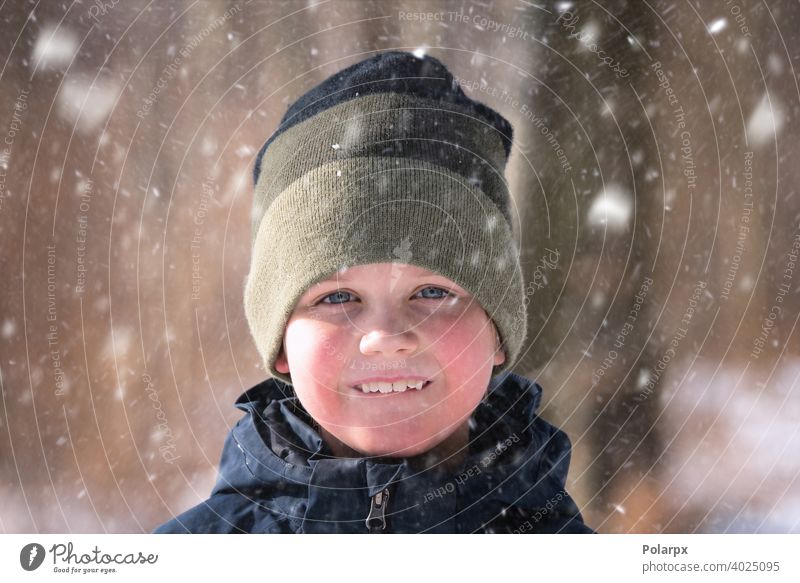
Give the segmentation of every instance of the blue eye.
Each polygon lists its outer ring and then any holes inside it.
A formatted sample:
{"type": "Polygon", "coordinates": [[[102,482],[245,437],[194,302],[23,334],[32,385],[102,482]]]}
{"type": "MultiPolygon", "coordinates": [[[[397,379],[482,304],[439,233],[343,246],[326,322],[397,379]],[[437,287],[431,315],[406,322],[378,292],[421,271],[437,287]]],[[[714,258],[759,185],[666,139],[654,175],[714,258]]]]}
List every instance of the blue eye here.
{"type": "Polygon", "coordinates": [[[423,289],[418,293],[422,294],[425,290],[433,290],[444,293],[444,295],[436,297],[427,297],[423,299],[443,299],[448,296],[451,295],[449,291],[437,287],[429,286],[423,289]]]}
{"type": "Polygon", "coordinates": [[[325,303],[331,305],[342,305],[342,303],[336,302],[326,302],[327,299],[338,296],[353,295],[348,292],[344,291],[338,291],[333,293],[326,296],[320,300],[320,303],[325,303]]]}

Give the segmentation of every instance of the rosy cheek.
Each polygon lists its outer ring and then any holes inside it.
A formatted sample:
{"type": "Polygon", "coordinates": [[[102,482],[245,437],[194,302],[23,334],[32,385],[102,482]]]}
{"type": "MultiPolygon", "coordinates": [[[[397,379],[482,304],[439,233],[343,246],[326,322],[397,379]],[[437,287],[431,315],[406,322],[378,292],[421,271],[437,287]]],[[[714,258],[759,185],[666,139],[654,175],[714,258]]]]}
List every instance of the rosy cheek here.
{"type": "MultiPolygon", "coordinates": [[[[489,332],[482,328],[482,324],[474,318],[469,319],[464,317],[443,330],[437,342],[441,355],[446,355],[449,366],[456,365],[462,369],[472,363],[476,364],[490,352],[486,345],[485,337],[489,332]]],[[[469,376],[473,371],[462,370],[469,376]]]]}
{"type": "Polygon", "coordinates": [[[294,361],[295,368],[302,368],[301,376],[317,384],[328,386],[335,386],[337,378],[341,378],[341,372],[352,357],[351,353],[357,345],[354,341],[351,333],[341,327],[319,322],[304,322],[294,327],[292,331],[290,354],[290,360],[294,361]]]}

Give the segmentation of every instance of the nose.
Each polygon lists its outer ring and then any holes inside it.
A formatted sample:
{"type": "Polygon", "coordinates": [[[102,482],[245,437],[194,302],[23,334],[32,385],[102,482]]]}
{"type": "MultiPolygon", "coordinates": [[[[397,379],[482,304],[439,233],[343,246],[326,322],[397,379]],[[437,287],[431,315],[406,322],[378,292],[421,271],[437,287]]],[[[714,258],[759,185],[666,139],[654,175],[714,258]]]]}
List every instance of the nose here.
{"type": "Polygon", "coordinates": [[[419,339],[414,327],[405,320],[390,313],[386,313],[381,317],[368,323],[362,324],[362,337],[360,343],[360,349],[363,355],[381,355],[389,357],[402,357],[411,355],[417,351],[419,344],[419,339]]]}

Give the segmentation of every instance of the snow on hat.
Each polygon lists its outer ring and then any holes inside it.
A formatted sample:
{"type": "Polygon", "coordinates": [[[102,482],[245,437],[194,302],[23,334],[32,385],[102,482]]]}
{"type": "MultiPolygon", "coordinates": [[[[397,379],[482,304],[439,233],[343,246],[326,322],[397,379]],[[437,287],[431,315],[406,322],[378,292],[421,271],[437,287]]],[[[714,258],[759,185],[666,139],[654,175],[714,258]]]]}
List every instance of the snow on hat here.
{"type": "Polygon", "coordinates": [[[244,293],[245,311],[256,345],[270,374],[292,385],[291,377],[275,369],[286,325],[298,300],[310,286],[344,268],[371,263],[397,262],[415,265],[443,275],[471,293],[495,323],[506,351],[506,361],[492,370],[495,376],[514,366],[525,338],[527,317],[518,247],[512,232],[510,196],[503,173],[512,143],[512,126],[502,115],[465,95],[443,63],[432,57],[390,50],[343,69],[309,91],[290,106],[277,129],[260,150],[254,168],[255,195],[252,217],[252,262],[244,293]]]}

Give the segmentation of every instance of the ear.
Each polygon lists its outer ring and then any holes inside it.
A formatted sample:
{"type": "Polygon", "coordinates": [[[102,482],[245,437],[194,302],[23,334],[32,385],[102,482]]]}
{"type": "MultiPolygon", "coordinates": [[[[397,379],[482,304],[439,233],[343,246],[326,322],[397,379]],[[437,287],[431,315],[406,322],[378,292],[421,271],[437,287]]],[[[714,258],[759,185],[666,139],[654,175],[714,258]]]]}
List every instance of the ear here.
{"type": "Polygon", "coordinates": [[[289,367],[288,360],[285,353],[284,345],[282,343],[281,349],[275,361],[275,369],[279,372],[285,374],[289,374],[289,367]]]}
{"type": "Polygon", "coordinates": [[[502,346],[498,332],[496,326],[494,327],[495,335],[495,346],[494,365],[499,365],[505,362],[506,358],[505,351],[502,346]]]}
{"type": "Polygon", "coordinates": [[[495,365],[499,365],[504,363],[506,359],[505,352],[505,351],[499,348],[497,348],[499,349],[495,352],[493,364],[495,365]]]}

